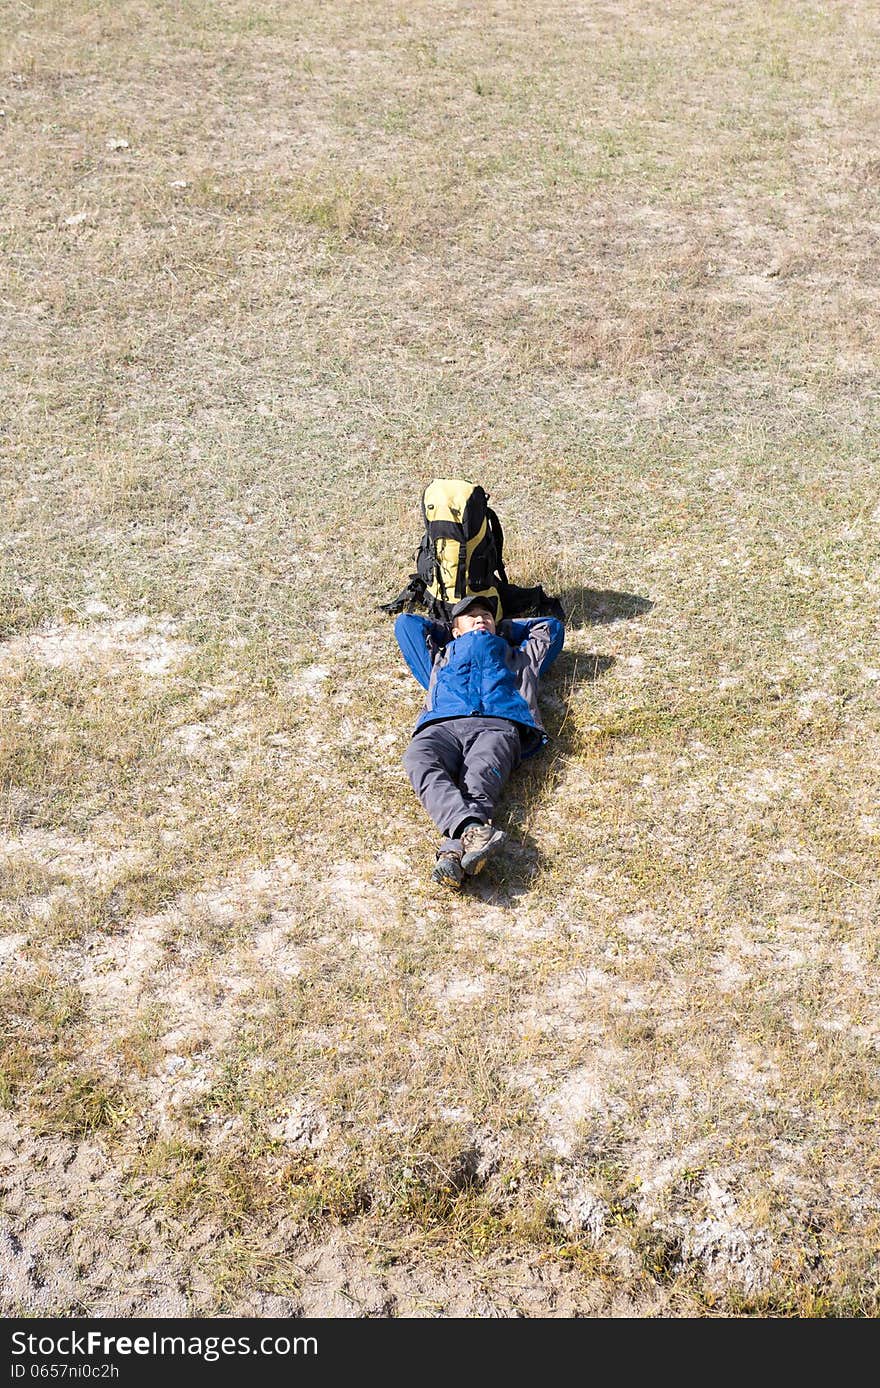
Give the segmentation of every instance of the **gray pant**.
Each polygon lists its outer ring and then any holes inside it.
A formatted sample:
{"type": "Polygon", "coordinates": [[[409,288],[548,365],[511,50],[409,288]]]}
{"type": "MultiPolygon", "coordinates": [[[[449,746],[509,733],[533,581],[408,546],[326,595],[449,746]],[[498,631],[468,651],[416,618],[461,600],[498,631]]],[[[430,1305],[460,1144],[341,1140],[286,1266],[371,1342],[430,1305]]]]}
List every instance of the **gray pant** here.
{"type": "Polygon", "coordinates": [[[428,726],[416,732],[402,760],[412,785],[422,804],[444,837],[439,850],[461,853],[461,842],[453,836],[462,823],[469,818],[485,822],[490,819],[509,775],[521,760],[521,739],[517,725],[506,719],[478,716],[448,719],[428,726]]]}

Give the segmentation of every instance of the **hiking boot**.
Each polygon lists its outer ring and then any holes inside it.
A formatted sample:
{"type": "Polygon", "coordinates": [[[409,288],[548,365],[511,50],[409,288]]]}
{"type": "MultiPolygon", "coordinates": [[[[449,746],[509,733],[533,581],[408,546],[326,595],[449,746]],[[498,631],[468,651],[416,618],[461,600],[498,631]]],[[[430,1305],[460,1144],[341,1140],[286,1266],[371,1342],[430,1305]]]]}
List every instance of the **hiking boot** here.
{"type": "Polygon", "coordinates": [[[469,875],[475,875],[481,871],[489,857],[496,853],[506,841],[507,834],[490,823],[469,825],[460,836],[463,849],[460,865],[463,872],[469,875]]]}
{"type": "Polygon", "coordinates": [[[433,882],[455,892],[460,889],[464,874],[462,869],[461,860],[456,853],[445,852],[439,854],[431,874],[431,878],[433,882]]]}

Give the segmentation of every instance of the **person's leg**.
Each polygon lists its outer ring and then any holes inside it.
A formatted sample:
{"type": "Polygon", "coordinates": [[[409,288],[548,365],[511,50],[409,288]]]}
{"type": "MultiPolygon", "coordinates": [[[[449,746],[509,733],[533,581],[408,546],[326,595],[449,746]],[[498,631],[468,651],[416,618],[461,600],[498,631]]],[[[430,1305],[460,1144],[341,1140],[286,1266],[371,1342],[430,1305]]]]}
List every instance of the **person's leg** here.
{"type": "Polygon", "coordinates": [[[460,843],[453,837],[465,821],[482,819],[480,808],[467,797],[460,784],[463,768],[463,750],[457,727],[463,720],[451,720],[430,725],[415,734],[403,756],[403,764],[412,785],[421,803],[444,837],[443,851],[455,844],[460,853],[460,843]]]}
{"type": "Polygon", "coordinates": [[[492,824],[492,815],[511,772],[521,761],[521,738],[516,725],[498,719],[487,725],[475,719],[472,727],[462,738],[464,756],[460,783],[466,795],[479,810],[481,822],[465,829],[461,835],[462,853],[460,864],[464,874],[475,875],[480,872],[490,857],[502,847],[508,836],[492,824]]]}
{"type": "Polygon", "coordinates": [[[464,824],[479,821],[479,813],[465,798],[459,785],[463,759],[461,742],[454,727],[447,722],[430,725],[414,736],[403,758],[403,763],[416,794],[442,835],[431,876],[434,881],[445,888],[458,890],[463,882],[464,874],[461,863],[463,848],[459,835],[464,824]]]}
{"type": "Polygon", "coordinates": [[[511,772],[520,764],[522,750],[520,734],[516,724],[495,720],[490,725],[474,719],[471,727],[461,735],[463,756],[459,784],[468,803],[475,807],[478,817],[484,822],[490,820],[511,772]]]}

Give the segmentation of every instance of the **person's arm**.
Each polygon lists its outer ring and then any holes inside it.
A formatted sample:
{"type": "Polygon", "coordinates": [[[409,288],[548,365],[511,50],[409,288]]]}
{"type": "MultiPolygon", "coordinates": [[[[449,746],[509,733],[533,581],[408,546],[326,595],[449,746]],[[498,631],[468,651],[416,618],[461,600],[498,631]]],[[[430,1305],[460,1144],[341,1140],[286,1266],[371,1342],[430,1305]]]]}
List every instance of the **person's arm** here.
{"type": "Polygon", "coordinates": [[[520,621],[511,621],[509,640],[525,658],[538,677],[544,676],[563,648],[565,629],[563,623],[552,617],[541,617],[520,621]]]}
{"type": "Polygon", "coordinates": [[[428,689],[433,661],[439,649],[446,645],[450,637],[448,629],[415,614],[401,614],[395,621],[395,636],[407,665],[421,686],[428,689]]]}

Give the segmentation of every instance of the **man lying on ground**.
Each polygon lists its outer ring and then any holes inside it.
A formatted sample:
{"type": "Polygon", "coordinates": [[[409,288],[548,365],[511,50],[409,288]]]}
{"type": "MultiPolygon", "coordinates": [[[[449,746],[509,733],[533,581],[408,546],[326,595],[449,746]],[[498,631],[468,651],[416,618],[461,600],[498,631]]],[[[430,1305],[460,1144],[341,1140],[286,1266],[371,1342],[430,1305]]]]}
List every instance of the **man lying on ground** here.
{"type": "Polygon", "coordinates": [[[403,763],[417,796],[442,835],[432,880],[457,891],[467,875],[475,875],[504,843],[507,835],[491,821],[506,780],[522,759],[537,752],[548,740],[540,718],[537,701],[538,680],[558,656],[564,643],[564,624],[552,617],[502,622],[496,635],[496,600],[471,595],[452,608],[450,628],[410,614],[398,616],[394,632],[408,666],[428,695],[403,763]]]}

